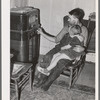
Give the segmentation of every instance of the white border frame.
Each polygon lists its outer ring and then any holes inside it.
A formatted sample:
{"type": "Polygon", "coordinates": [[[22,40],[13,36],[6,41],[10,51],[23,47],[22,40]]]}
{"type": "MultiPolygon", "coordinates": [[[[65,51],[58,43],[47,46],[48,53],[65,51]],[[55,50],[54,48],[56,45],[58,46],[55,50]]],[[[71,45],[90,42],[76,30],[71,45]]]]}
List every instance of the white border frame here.
{"type": "Polygon", "coordinates": [[[98,41],[99,43],[98,39],[99,35],[98,32],[99,34],[98,30],[99,31],[98,29],[99,25],[98,27],[99,23],[98,24],[99,20],[98,17],[99,15],[98,8],[99,10],[98,5],[99,4],[98,0],[96,0],[95,6],[96,8],[96,41],[95,39],[96,43],[95,41],[96,53],[96,58],[95,63],[96,61],[95,72],[95,91],[96,89],[95,94],[95,100],[99,100],[99,95],[98,97],[99,90],[99,86],[98,85],[99,81],[98,78],[99,80],[99,75],[98,70],[99,72],[99,67],[97,66],[99,66],[98,62],[99,58],[98,60],[99,56],[98,50],[99,46],[98,43],[99,45],[98,41]]]}
{"type": "MultiPolygon", "coordinates": [[[[2,100],[10,100],[10,91],[9,87],[10,89],[10,83],[9,85],[10,81],[10,73],[9,75],[10,71],[10,67],[9,69],[10,63],[10,53],[9,55],[10,51],[10,39],[9,41],[10,37],[10,0],[2,0],[1,3],[1,32],[2,30],[1,39],[2,42],[1,47],[1,54],[2,58],[1,59],[2,67],[1,69],[2,75],[1,79],[2,78],[1,82],[2,86],[1,85],[2,89],[2,92],[1,97],[2,95],[2,100]]],[[[98,32],[98,0],[96,0],[96,61],[95,74],[96,72],[95,79],[95,84],[96,82],[95,87],[96,90],[95,95],[95,100],[98,100],[98,88],[99,90],[98,84],[99,80],[98,82],[98,35],[99,37],[98,32]]]]}
{"type": "Polygon", "coordinates": [[[10,81],[10,67],[9,69],[10,65],[10,39],[9,41],[10,37],[10,1],[8,0],[2,0],[1,3],[1,9],[2,7],[1,12],[1,25],[2,23],[1,28],[2,33],[1,36],[1,42],[2,40],[1,49],[1,54],[2,58],[1,60],[2,66],[1,70],[2,68],[1,73],[2,71],[2,78],[1,76],[2,80],[1,79],[2,84],[1,82],[2,86],[1,85],[2,89],[2,100],[10,100],[10,88],[9,90],[10,86],[9,88],[10,84],[9,85],[10,81]]]}

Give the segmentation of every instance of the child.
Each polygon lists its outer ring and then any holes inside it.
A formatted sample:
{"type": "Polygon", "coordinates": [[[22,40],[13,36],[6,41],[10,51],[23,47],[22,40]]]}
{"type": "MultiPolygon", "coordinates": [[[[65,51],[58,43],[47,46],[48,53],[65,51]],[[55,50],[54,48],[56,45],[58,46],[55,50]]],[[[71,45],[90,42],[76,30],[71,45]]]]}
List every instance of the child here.
{"type": "Polygon", "coordinates": [[[82,53],[83,52],[79,52],[75,50],[74,51],[74,47],[77,45],[83,46],[84,44],[84,38],[80,35],[81,31],[81,27],[79,25],[75,25],[71,27],[70,26],[69,33],[69,40],[70,38],[69,43],[66,43],[68,44],[62,47],[61,48],[61,49],[58,53],[54,54],[54,55],[49,66],[46,68],[42,68],[39,66],[37,67],[38,71],[48,76],[50,73],[51,69],[53,69],[56,65],[59,60],[62,59],[74,60],[75,58],[80,56],[82,53]]]}

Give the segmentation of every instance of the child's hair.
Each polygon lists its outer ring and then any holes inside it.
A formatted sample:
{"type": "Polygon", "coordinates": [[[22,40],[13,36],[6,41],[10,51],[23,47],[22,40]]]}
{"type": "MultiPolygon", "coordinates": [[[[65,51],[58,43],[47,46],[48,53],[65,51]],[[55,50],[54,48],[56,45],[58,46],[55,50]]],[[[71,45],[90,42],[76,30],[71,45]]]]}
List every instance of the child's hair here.
{"type": "Polygon", "coordinates": [[[80,26],[78,25],[74,25],[70,28],[75,30],[75,34],[74,32],[75,36],[76,34],[80,34],[82,31],[80,26]]]}

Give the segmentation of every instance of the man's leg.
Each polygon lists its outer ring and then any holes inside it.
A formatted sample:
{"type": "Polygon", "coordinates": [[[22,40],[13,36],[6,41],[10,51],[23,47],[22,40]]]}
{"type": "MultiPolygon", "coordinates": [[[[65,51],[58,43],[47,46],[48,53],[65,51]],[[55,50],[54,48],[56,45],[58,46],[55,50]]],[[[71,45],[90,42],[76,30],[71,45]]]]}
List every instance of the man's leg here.
{"type": "Polygon", "coordinates": [[[60,54],[56,56],[54,60],[53,58],[53,60],[47,68],[48,72],[49,71],[54,68],[57,64],[59,60],[64,59],[73,60],[65,54],[61,53],[58,53],[60,54]]]}
{"type": "MultiPolygon", "coordinates": [[[[50,54],[46,55],[45,55],[43,59],[43,62],[40,62],[40,67],[45,68],[47,68],[47,65],[48,67],[50,63],[53,55],[48,55],[50,54]]],[[[47,79],[49,77],[39,72],[38,76],[39,74],[37,83],[34,84],[35,87],[40,87],[47,79]]]]}
{"type": "MultiPolygon", "coordinates": [[[[35,87],[40,87],[44,82],[45,79],[46,81],[47,77],[47,76],[42,74],[42,73],[39,72],[37,78],[38,76],[38,80],[37,83],[34,84],[35,87]]],[[[51,57],[50,55],[45,55],[42,62],[40,62],[39,66],[43,67],[41,68],[46,68],[49,64],[51,57]]]]}
{"type": "MultiPolygon", "coordinates": [[[[40,62],[40,66],[43,68],[47,68],[47,66],[49,66],[52,58],[54,54],[58,52],[60,50],[58,48],[54,48],[48,52],[44,57],[42,62],[40,62]]],[[[37,84],[36,82],[36,86],[39,87],[48,79],[48,77],[40,73],[40,80],[39,80],[37,84]]]]}
{"type": "Polygon", "coordinates": [[[44,84],[48,77],[48,76],[45,75],[41,73],[39,73],[40,78],[39,76],[37,83],[34,84],[34,86],[38,88],[41,87],[42,84],[44,84]]]}
{"type": "Polygon", "coordinates": [[[51,85],[60,75],[66,67],[67,65],[71,64],[71,61],[66,59],[61,59],[57,64],[56,66],[52,71],[50,75],[50,77],[49,75],[47,81],[45,81],[45,82],[42,86],[41,88],[46,91],[48,90],[51,85]]]}

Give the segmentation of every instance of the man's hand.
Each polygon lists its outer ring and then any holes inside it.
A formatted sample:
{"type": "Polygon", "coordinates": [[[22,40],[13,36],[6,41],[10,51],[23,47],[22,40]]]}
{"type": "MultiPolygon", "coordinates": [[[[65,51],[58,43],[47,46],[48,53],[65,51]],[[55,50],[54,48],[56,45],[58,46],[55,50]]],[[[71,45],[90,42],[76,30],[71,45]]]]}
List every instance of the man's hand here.
{"type": "Polygon", "coordinates": [[[47,34],[50,34],[46,32],[45,31],[42,27],[40,28],[38,28],[37,33],[38,34],[42,35],[43,37],[50,41],[55,43],[55,37],[53,37],[47,34]]]}
{"type": "Polygon", "coordinates": [[[79,45],[75,45],[77,46],[72,49],[75,50],[77,52],[81,52],[85,50],[85,48],[79,45]]]}
{"type": "Polygon", "coordinates": [[[42,28],[38,28],[37,33],[37,34],[41,34],[42,36],[43,33],[42,28]]]}

